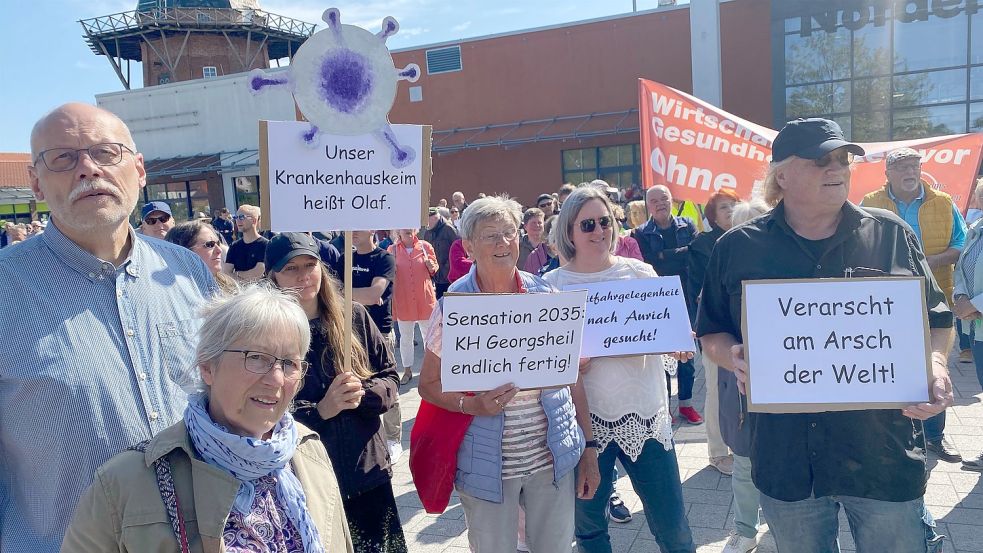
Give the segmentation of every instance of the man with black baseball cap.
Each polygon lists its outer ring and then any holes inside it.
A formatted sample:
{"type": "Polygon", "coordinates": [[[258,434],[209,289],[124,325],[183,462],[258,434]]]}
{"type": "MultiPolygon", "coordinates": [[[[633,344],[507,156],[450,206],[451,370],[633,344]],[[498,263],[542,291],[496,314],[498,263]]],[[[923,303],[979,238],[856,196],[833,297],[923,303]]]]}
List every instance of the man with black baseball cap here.
{"type": "MultiPolygon", "coordinates": [[[[925,278],[925,302],[932,343],[933,401],[895,410],[867,410],[815,413],[750,413],[744,422],[750,425],[750,452],[753,482],[761,493],[760,503],[780,552],[818,553],[836,550],[839,507],[846,509],[857,551],[926,552],[926,526],[923,519],[927,475],[922,427],[911,419],[924,420],[943,411],[953,398],[946,360],[952,338],[952,314],[910,227],[889,210],[859,207],[848,201],[852,155],[864,155],[863,148],[846,140],[836,122],[822,119],[801,119],[789,122],[773,141],[773,158],[764,180],[765,200],[775,206],[772,211],[722,236],[711,254],[696,325],[705,356],[734,373],[738,387],[743,393],[748,371],[741,327],[742,281],[760,279],[821,278],[852,276],[916,275],[925,278]]],[[[916,362],[902,370],[926,370],[916,362]]]]}
{"type": "Polygon", "coordinates": [[[144,205],[141,211],[141,224],[138,231],[144,235],[162,239],[174,225],[173,215],[170,206],[166,202],[160,201],[153,201],[144,205]]]}
{"type": "Polygon", "coordinates": [[[551,193],[550,194],[545,193],[540,195],[537,199],[536,207],[544,212],[544,220],[548,219],[556,214],[556,203],[551,193]]]}

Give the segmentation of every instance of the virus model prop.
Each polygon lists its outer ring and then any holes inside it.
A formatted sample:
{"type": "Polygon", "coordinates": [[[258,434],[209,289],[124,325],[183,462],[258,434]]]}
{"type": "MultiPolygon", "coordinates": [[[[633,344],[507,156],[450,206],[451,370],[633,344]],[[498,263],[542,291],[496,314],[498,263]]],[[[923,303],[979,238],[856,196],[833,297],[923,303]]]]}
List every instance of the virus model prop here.
{"type": "Polygon", "coordinates": [[[270,86],[289,86],[300,110],[311,125],[301,138],[312,147],[317,145],[320,134],[349,135],[373,134],[390,149],[393,167],[405,167],[417,156],[411,147],[399,144],[388,121],[388,113],[394,103],[398,80],[416,81],[420,74],[419,65],[411,64],[400,70],[396,69],[385,40],[399,31],[399,25],[393,17],[385,17],[380,33],[374,34],[357,26],[341,24],[340,10],[332,8],[325,11],[322,17],[328,27],[311,36],[298,50],[292,59],[288,71],[269,75],[261,69],[254,70],[249,77],[250,90],[257,93],[270,86]]]}

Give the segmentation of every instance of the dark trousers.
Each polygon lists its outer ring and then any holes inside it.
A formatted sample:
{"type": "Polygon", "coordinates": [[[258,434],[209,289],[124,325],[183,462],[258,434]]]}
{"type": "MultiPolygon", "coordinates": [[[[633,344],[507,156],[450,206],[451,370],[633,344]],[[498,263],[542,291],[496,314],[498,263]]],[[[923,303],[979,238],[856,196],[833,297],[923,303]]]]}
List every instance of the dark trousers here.
{"type": "MultiPolygon", "coordinates": [[[[677,379],[679,388],[677,400],[688,400],[692,398],[693,394],[693,389],[695,377],[695,368],[692,360],[684,362],[679,362],[677,370],[677,379]]],[[[667,384],[669,398],[672,394],[672,386],[669,374],[667,372],[667,384]]]]}
{"type": "Polygon", "coordinates": [[[434,282],[436,293],[436,298],[439,299],[445,294],[449,287],[451,283],[440,283],[434,282]]]}
{"type": "Polygon", "coordinates": [[[349,526],[355,553],[407,553],[407,548],[394,497],[391,482],[386,482],[355,497],[343,500],[345,513],[349,526]]]}

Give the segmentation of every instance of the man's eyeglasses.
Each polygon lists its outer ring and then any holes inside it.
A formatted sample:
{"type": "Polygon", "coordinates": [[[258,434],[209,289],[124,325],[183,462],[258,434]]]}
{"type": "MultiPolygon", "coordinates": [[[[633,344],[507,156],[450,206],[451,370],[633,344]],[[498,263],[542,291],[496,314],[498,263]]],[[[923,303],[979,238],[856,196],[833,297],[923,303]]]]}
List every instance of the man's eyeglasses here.
{"type": "Polygon", "coordinates": [[[249,372],[261,375],[265,375],[271,371],[275,365],[279,362],[285,379],[295,381],[302,379],[309,367],[309,363],[303,360],[297,359],[287,359],[281,358],[262,352],[250,350],[227,349],[222,352],[239,353],[243,353],[243,366],[249,372]]]}
{"type": "Polygon", "coordinates": [[[144,223],[151,226],[157,224],[158,222],[163,223],[167,223],[171,219],[171,215],[165,213],[161,215],[156,217],[148,217],[144,219],[144,223]]]}
{"type": "Polygon", "coordinates": [[[551,203],[553,202],[545,202],[537,205],[538,209],[544,209],[551,208],[553,204],[551,203]]]}
{"type": "Polygon", "coordinates": [[[844,167],[849,166],[853,160],[853,154],[846,151],[839,152],[832,152],[825,155],[820,158],[814,160],[815,165],[818,167],[823,168],[829,165],[834,159],[840,165],[844,167]]]}
{"type": "Polygon", "coordinates": [[[128,147],[120,143],[99,143],[86,148],[77,149],[71,148],[54,148],[40,152],[33,164],[37,167],[39,159],[49,171],[58,172],[70,171],[76,167],[80,157],[80,152],[87,152],[91,160],[96,164],[102,166],[110,166],[120,164],[124,150],[132,154],[136,153],[128,147]]]}
{"type": "Polygon", "coordinates": [[[590,233],[594,231],[598,225],[605,230],[611,227],[612,223],[612,218],[609,216],[603,216],[596,219],[593,218],[580,221],[579,225],[582,232],[586,233],[590,233]]]}
{"type": "Polygon", "coordinates": [[[200,247],[203,247],[207,249],[211,249],[219,245],[219,242],[216,240],[210,240],[200,244],[200,247]]]}
{"type": "Polygon", "coordinates": [[[481,241],[488,244],[497,244],[504,239],[508,242],[510,242],[516,239],[518,235],[518,229],[514,228],[511,228],[503,232],[485,234],[479,237],[481,241]]]}
{"type": "Polygon", "coordinates": [[[233,221],[234,220],[243,221],[250,217],[244,214],[237,214],[232,216],[233,221]]]}

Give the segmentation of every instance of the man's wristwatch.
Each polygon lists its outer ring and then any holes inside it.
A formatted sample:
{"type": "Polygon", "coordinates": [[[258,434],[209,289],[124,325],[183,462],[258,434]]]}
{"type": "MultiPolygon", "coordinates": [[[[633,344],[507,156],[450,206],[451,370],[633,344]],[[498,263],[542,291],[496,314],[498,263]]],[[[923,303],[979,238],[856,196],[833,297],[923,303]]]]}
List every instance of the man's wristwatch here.
{"type": "Polygon", "coordinates": [[[597,449],[599,448],[598,444],[596,440],[587,440],[585,443],[585,448],[593,448],[597,449]]]}

